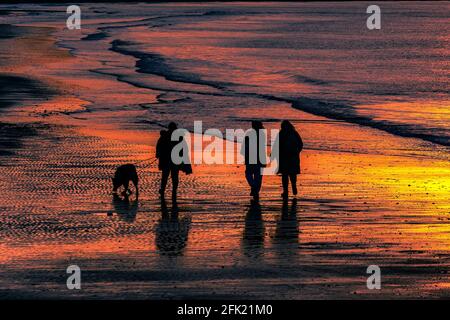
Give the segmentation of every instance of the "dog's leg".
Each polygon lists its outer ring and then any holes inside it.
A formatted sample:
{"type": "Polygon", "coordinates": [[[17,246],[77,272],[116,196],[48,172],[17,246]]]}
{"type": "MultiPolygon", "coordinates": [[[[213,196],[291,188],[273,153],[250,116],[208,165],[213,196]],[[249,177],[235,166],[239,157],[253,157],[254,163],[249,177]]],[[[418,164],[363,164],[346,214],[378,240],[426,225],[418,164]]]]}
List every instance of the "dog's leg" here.
{"type": "Polygon", "coordinates": [[[138,181],[137,177],[135,178],[134,178],[132,182],[133,182],[136,192],[136,197],[138,197],[139,191],[138,185],[138,181]]]}
{"type": "Polygon", "coordinates": [[[127,181],[123,183],[124,188],[123,195],[128,195],[129,193],[129,181],[127,181]]]}

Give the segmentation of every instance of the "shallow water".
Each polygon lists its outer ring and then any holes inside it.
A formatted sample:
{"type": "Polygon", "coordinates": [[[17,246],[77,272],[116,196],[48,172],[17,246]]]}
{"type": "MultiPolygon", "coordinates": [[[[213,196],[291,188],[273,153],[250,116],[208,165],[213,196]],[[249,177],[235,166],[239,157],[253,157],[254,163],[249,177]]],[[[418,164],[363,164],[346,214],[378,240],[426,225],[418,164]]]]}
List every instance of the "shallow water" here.
{"type": "MultiPolygon", "coordinates": [[[[82,31],[70,31],[61,26],[60,6],[22,5],[33,10],[50,9],[56,11],[3,16],[4,22],[56,27],[58,46],[68,49],[78,57],[70,63],[55,63],[41,72],[55,74],[68,84],[74,76],[76,84],[83,87],[83,98],[94,103],[90,109],[96,110],[101,102],[110,106],[115,99],[106,100],[94,90],[105,77],[96,75],[108,74],[139,87],[160,89],[176,93],[175,101],[169,102],[159,120],[162,124],[170,117],[184,116],[184,127],[192,127],[190,113],[210,127],[235,127],[236,112],[255,105],[269,106],[274,98],[288,103],[299,101],[296,107],[325,117],[370,125],[401,136],[414,136],[449,146],[449,112],[449,26],[450,6],[444,2],[399,4],[383,3],[383,28],[372,32],[365,27],[365,3],[323,3],[239,4],[224,4],[216,3],[199,5],[141,4],[135,6],[128,4],[86,4],[82,31]],[[235,117],[211,115],[211,110],[231,110],[235,117]],[[321,107],[320,102],[327,102],[326,107],[321,107]]],[[[152,119],[160,110],[151,108],[140,118],[152,119]]],[[[3,6],[11,10],[14,5],[3,6]]]]}

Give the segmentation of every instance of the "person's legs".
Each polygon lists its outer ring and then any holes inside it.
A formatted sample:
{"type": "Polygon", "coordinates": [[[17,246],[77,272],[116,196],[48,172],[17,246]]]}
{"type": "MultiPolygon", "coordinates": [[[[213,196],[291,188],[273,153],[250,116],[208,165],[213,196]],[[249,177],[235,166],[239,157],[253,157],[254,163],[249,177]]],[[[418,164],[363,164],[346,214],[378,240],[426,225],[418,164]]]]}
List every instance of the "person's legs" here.
{"type": "Polygon", "coordinates": [[[164,169],[163,171],[162,169],[161,182],[161,187],[159,191],[159,193],[162,195],[160,196],[164,196],[164,194],[166,187],[169,175],[170,170],[168,169],[164,169]]]}
{"type": "Polygon", "coordinates": [[[257,167],[259,168],[255,168],[254,177],[254,185],[255,191],[258,195],[261,189],[262,183],[262,179],[263,177],[261,173],[261,168],[257,167]]]}
{"type": "Polygon", "coordinates": [[[282,181],[283,191],[282,196],[284,197],[288,197],[288,190],[289,178],[288,174],[282,174],[282,181]]]}
{"type": "Polygon", "coordinates": [[[296,195],[297,195],[297,176],[296,174],[292,174],[291,173],[290,178],[293,194],[296,195]]]}
{"type": "Polygon", "coordinates": [[[254,178],[253,171],[251,166],[246,166],[245,175],[246,179],[248,183],[251,188],[251,195],[255,194],[254,193],[254,178]]]}
{"type": "Polygon", "coordinates": [[[177,195],[177,190],[179,182],[179,172],[178,168],[173,168],[169,171],[171,172],[172,186],[172,198],[174,198],[175,199],[177,195]]]}

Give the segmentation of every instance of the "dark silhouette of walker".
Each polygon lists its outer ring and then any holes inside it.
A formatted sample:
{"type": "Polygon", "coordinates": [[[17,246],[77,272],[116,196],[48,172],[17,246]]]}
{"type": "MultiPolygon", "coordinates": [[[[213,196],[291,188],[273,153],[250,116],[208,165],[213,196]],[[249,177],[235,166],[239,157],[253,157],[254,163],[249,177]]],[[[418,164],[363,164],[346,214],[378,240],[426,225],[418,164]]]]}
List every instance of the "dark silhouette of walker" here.
{"type": "Polygon", "coordinates": [[[245,170],[245,177],[251,189],[251,195],[255,201],[259,201],[259,195],[262,184],[262,168],[265,167],[265,157],[266,137],[263,130],[264,128],[261,121],[254,120],[252,121],[253,137],[249,134],[245,135],[241,151],[244,156],[246,169],[245,170]]]}
{"type": "Polygon", "coordinates": [[[287,119],[281,122],[281,129],[275,143],[274,148],[278,148],[279,152],[278,157],[278,174],[282,174],[282,181],[283,191],[282,196],[284,199],[288,198],[289,180],[291,181],[292,191],[295,196],[298,192],[296,182],[297,184],[297,175],[300,174],[300,153],[303,148],[303,142],[299,134],[294,127],[287,119]]]}
{"type": "MultiPolygon", "coordinates": [[[[297,196],[297,175],[300,174],[300,153],[303,148],[303,141],[293,125],[287,119],[281,122],[281,129],[275,141],[274,150],[278,150],[278,154],[272,154],[272,159],[276,159],[278,163],[278,169],[277,173],[282,176],[282,181],[283,191],[282,195],[283,199],[288,198],[290,180],[293,194],[297,196]]],[[[179,165],[173,161],[172,156],[174,147],[180,143],[185,143],[182,136],[177,140],[172,140],[172,135],[177,128],[176,123],[172,122],[168,126],[168,130],[161,130],[159,139],[156,148],[156,157],[159,161],[158,168],[162,171],[161,180],[161,185],[159,191],[161,198],[164,198],[166,186],[170,174],[172,181],[172,200],[176,202],[179,179],[179,170],[188,174],[192,173],[192,169],[190,161],[184,160],[179,165]]],[[[252,140],[250,133],[244,137],[244,142],[241,151],[245,158],[245,177],[251,189],[251,195],[255,201],[259,201],[259,195],[262,184],[262,168],[266,166],[265,154],[266,146],[266,138],[263,125],[261,121],[253,120],[252,125],[253,133],[257,133],[252,140]]],[[[179,155],[182,159],[189,159],[189,156],[183,158],[183,150],[189,150],[182,147],[179,155]]]]}
{"type": "MultiPolygon", "coordinates": [[[[172,122],[168,126],[168,130],[160,130],[160,137],[157,143],[156,150],[156,156],[159,160],[158,168],[162,171],[161,180],[161,185],[159,192],[161,198],[164,198],[166,188],[169,176],[170,174],[172,181],[172,198],[174,202],[176,202],[178,185],[179,183],[179,172],[180,170],[188,174],[192,173],[192,168],[190,163],[175,164],[172,158],[172,150],[177,144],[184,141],[181,136],[178,141],[172,141],[172,134],[177,128],[176,123],[172,122]]],[[[179,155],[183,157],[182,150],[179,155]]]]}

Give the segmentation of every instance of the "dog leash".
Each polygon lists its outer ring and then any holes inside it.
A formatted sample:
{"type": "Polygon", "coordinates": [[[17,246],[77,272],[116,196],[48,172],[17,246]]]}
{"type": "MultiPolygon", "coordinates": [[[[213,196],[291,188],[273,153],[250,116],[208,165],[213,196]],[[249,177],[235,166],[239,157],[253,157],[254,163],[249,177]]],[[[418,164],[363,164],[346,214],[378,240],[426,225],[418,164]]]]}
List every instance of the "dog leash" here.
{"type": "Polygon", "coordinates": [[[156,162],[159,159],[155,157],[154,159],[150,158],[145,159],[137,161],[134,163],[139,164],[147,161],[151,161],[150,162],[148,165],[150,166],[156,162]]]}
{"type": "MultiPolygon", "coordinates": [[[[151,161],[150,162],[148,165],[149,167],[153,164],[159,159],[155,157],[154,160],[151,156],[151,158],[148,158],[134,162],[137,164],[143,163],[147,161],[151,161]]],[[[196,182],[196,177],[192,173],[189,175],[192,175],[192,181],[195,188],[196,182]]],[[[193,204],[195,201],[195,199],[192,199],[193,204]]]]}

